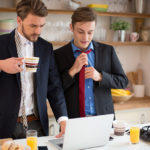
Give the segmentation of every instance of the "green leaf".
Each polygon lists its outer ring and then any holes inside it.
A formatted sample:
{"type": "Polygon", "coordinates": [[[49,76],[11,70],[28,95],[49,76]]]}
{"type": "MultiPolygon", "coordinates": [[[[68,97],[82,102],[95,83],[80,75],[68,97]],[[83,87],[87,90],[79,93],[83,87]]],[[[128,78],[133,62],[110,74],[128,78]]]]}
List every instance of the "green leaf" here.
{"type": "Polygon", "coordinates": [[[111,27],[114,31],[119,30],[128,30],[130,26],[130,24],[129,23],[125,21],[119,20],[120,21],[116,21],[111,24],[111,27]]]}

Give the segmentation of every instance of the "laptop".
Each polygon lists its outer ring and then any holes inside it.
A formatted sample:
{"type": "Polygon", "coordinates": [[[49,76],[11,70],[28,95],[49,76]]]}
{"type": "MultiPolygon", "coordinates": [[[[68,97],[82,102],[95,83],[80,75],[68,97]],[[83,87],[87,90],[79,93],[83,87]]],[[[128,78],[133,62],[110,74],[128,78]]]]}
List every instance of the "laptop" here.
{"type": "Polygon", "coordinates": [[[114,114],[109,114],[107,115],[103,115],[87,117],[71,119],[68,120],[66,125],[66,129],[65,133],[64,138],[49,140],[49,142],[55,146],[59,150],[82,150],[84,149],[97,147],[104,146],[109,140],[110,135],[111,131],[114,114]]]}

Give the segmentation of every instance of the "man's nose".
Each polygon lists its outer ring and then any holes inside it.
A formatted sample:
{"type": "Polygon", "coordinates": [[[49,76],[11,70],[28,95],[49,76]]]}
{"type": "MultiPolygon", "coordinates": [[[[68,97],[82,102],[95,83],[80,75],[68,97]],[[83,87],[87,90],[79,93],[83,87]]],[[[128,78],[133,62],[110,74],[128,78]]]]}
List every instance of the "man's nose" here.
{"type": "Polygon", "coordinates": [[[37,27],[35,30],[36,35],[37,34],[41,34],[41,29],[42,31],[41,27],[37,27]]]}
{"type": "Polygon", "coordinates": [[[85,33],[84,36],[84,40],[88,40],[88,34],[85,33]]]}

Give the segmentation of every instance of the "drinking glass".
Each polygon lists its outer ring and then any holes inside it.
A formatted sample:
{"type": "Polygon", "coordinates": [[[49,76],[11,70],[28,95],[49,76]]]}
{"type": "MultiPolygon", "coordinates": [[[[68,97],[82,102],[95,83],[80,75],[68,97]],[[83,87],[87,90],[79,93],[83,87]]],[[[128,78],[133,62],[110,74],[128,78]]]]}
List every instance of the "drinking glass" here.
{"type": "Polygon", "coordinates": [[[35,130],[27,130],[26,135],[27,144],[31,149],[32,150],[37,150],[37,131],[35,130]]]}
{"type": "Polygon", "coordinates": [[[139,143],[140,129],[139,127],[131,127],[130,130],[130,139],[131,143],[135,144],[138,143],[139,143]]]}

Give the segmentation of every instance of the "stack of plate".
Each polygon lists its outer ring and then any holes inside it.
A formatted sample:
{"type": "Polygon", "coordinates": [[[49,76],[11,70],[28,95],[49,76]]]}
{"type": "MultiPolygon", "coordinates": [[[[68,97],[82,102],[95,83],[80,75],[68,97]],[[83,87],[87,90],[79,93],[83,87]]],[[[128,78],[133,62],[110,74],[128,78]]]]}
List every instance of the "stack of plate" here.
{"type": "Polygon", "coordinates": [[[15,20],[11,19],[6,19],[4,20],[0,20],[0,35],[10,33],[15,27],[15,20]]]}
{"type": "Polygon", "coordinates": [[[105,12],[107,11],[108,7],[108,5],[104,4],[90,4],[87,6],[96,10],[96,11],[105,12]]]}

